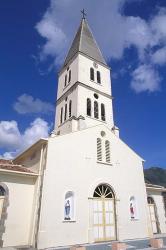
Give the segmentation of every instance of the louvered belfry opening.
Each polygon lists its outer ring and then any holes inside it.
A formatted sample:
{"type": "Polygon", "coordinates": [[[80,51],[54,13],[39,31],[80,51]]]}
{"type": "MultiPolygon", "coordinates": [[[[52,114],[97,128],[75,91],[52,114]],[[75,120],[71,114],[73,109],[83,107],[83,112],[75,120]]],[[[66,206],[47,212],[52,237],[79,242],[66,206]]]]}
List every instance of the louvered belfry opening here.
{"type": "Polygon", "coordinates": [[[105,142],[105,150],[106,162],[109,163],[110,163],[110,143],[107,139],[105,142]]]}
{"type": "Polygon", "coordinates": [[[101,139],[99,138],[97,138],[97,159],[98,161],[102,161],[102,146],[101,139]]]}

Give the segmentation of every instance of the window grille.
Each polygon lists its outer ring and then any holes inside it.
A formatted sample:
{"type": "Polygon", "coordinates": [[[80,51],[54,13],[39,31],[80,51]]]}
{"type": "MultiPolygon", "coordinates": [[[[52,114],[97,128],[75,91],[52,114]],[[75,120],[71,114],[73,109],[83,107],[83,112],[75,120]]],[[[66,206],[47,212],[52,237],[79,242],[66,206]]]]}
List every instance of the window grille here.
{"type": "Polygon", "coordinates": [[[97,159],[98,161],[102,161],[102,146],[101,139],[99,138],[97,138],[97,159]]]}
{"type": "Polygon", "coordinates": [[[94,192],[93,197],[99,198],[103,197],[101,198],[114,198],[114,194],[111,188],[111,187],[106,184],[99,184],[101,185],[97,186],[94,192]]]}

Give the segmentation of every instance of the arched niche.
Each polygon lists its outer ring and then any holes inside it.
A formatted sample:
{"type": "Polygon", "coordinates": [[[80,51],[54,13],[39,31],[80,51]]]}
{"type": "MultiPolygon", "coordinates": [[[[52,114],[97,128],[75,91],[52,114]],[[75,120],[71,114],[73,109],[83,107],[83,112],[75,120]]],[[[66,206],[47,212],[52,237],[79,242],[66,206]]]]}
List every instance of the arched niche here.
{"type": "Polygon", "coordinates": [[[136,196],[131,196],[130,199],[130,218],[131,220],[138,219],[138,210],[137,201],[135,197],[136,196]]]}
{"type": "Polygon", "coordinates": [[[65,195],[64,208],[64,220],[66,221],[70,221],[74,220],[75,215],[74,212],[75,214],[74,201],[74,192],[72,191],[68,191],[68,193],[67,191],[65,195]]]}

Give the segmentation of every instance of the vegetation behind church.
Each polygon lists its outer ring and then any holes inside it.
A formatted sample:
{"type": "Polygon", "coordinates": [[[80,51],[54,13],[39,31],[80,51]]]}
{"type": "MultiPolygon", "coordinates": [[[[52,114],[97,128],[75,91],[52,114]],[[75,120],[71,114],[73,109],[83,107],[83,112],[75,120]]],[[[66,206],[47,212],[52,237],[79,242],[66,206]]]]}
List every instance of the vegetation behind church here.
{"type": "Polygon", "coordinates": [[[152,167],[148,169],[144,169],[145,181],[148,183],[159,185],[165,186],[166,188],[166,169],[165,169],[158,167],[152,167]]]}

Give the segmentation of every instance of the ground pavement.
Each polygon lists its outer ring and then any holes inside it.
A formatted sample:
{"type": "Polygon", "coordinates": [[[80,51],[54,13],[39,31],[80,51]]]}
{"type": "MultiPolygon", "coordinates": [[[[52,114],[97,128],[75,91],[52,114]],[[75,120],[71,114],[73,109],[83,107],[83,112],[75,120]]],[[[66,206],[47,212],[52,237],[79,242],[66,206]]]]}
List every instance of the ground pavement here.
{"type": "MultiPolygon", "coordinates": [[[[141,239],[139,240],[122,241],[125,242],[127,246],[127,250],[154,250],[154,248],[151,248],[149,244],[149,239],[141,239]]],[[[82,246],[86,246],[86,250],[111,250],[111,242],[103,242],[105,243],[88,244],[80,245],[82,246]]],[[[27,247],[3,247],[5,248],[0,248],[0,250],[38,250],[33,248],[27,247]]],[[[70,250],[70,246],[67,247],[49,248],[43,250],[70,250]]],[[[164,243],[164,247],[157,250],[166,250],[166,235],[162,236],[158,236],[157,238],[162,238],[164,243]]]]}

